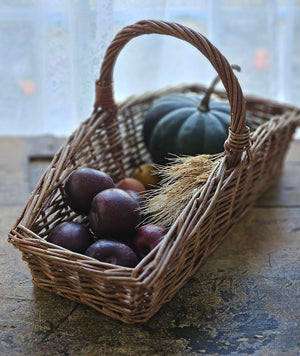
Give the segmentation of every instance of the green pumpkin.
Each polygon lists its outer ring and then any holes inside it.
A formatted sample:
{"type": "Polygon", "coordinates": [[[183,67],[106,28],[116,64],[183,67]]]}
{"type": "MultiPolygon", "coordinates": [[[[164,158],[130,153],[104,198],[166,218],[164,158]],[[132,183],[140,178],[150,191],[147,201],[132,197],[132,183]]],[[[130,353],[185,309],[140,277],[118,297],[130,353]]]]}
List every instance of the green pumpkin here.
{"type": "Polygon", "coordinates": [[[198,154],[216,154],[224,151],[224,143],[228,136],[228,129],[230,125],[231,115],[231,109],[228,101],[211,99],[211,95],[215,86],[219,80],[218,76],[207,90],[204,96],[177,94],[172,94],[161,97],[152,103],[145,116],[144,123],[143,132],[145,144],[149,151],[153,162],[159,164],[165,164],[169,162],[168,158],[177,155],[187,155],[194,156],[198,154]]]}

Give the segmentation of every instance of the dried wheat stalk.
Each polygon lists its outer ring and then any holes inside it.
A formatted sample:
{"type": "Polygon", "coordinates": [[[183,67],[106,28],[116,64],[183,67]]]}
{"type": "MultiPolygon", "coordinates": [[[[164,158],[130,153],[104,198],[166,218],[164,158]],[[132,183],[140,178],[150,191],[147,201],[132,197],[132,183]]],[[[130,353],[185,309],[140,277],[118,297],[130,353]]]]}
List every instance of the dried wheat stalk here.
{"type": "Polygon", "coordinates": [[[148,204],[144,207],[147,222],[159,224],[167,227],[171,226],[174,221],[185,207],[197,190],[204,186],[214,169],[225,155],[223,154],[211,155],[183,156],[176,157],[171,160],[171,164],[164,166],[156,166],[159,174],[162,178],[159,188],[153,190],[149,192],[149,197],[148,204]]]}

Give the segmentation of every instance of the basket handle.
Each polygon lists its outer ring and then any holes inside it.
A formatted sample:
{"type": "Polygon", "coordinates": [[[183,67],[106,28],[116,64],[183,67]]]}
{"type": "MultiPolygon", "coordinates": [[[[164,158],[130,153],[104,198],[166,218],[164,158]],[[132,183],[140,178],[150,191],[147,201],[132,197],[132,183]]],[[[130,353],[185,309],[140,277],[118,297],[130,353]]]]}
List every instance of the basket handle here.
{"type": "Polygon", "coordinates": [[[246,107],[244,97],[239,82],[226,58],[222,55],[216,47],[210,43],[208,39],[201,34],[185,26],[175,23],[157,20],[143,20],[131,25],[124,27],[115,37],[107,49],[102,64],[99,78],[96,82],[96,96],[94,106],[96,111],[100,106],[102,110],[117,108],[113,95],[113,71],[116,60],[120,52],[129,41],[134,38],[144,34],[158,34],[169,35],[188,42],[198,49],[210,62],[219,76],[225,88],[231,108],[231,123],[227,140],[224,145],[228,161],[229,167],[236,165],[244,151],[249,151],[250,143],[250,138],[249,129],[246,124],[246,107]]]}

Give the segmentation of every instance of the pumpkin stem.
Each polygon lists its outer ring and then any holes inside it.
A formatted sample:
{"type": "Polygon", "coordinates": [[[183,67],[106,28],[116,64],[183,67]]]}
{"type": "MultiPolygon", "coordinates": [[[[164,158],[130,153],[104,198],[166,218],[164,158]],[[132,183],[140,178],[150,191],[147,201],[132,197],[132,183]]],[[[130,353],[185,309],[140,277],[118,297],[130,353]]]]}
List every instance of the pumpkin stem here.
{"type": "MultiPolygon", "coordinates": [[[[204,96],[198,108],[203,112],[205,112],[209,111],[209,103],[211,95],[213,92],[216,86],[220,80],[220,77],[218,76],[217,75],[213,81],[206,91],[204,96]]],[[[232,69],[236,70],[240,73],[241,69],[238,65],[234,64],[230,66],[232,67],[232,69]]]]}

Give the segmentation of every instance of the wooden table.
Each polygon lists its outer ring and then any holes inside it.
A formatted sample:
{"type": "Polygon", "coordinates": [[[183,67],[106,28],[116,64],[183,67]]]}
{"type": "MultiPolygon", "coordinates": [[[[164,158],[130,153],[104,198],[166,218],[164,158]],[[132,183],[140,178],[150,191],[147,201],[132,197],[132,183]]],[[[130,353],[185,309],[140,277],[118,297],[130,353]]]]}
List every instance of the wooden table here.
{"type": "Polygon", "coordinates": [[[149,321],[141,325],[127,325],[103,315],[88,307],[51,294],[33,286],[29,270],[19,251],[7,242],[7,233],[20,212],[30,192],[52,155],[64,140],[51,137],[33,138],[0,138],[0,284],[1,288],[0,319],[0,355],[115,355],[152,355],[248,355],[300,355],[300,141],[296,141],[291,145],[282,174],[276,177],[270,187],[255,205],[237,225],[229,236],[191,279],[184,288],[149,321]]]}

